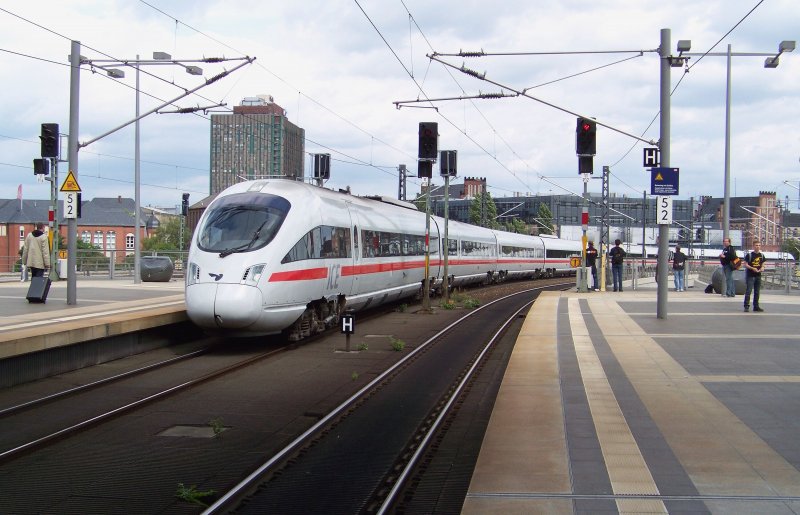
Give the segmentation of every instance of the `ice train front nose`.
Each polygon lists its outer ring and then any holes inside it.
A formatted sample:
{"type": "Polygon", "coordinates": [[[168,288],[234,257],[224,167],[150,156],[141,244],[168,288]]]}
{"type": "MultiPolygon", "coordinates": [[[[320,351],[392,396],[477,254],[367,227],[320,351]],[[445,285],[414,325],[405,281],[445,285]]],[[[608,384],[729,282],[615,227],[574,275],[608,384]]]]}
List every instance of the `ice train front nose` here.
{"type": "Polygon", "coordinates": [[[244,329],[256,323],[261,315],[262,305],[262,298],[260,290],[256,287],[240,284],[229,284],[228,283],[197,283],[188,286],[186,290],[186,307],[189,318],[200,327],[211,329],[244,329]]]}

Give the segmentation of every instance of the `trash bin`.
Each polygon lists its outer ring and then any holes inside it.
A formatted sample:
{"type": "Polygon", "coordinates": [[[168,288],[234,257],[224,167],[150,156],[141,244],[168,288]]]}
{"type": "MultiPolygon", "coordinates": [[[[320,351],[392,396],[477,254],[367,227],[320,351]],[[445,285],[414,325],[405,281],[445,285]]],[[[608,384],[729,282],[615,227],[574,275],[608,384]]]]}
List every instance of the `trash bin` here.
{"type": "MultiPolygon", "coordinates": [[[[715,293],[721,294],[725,290],[726,282],[723,267],[717,267],[712,275],[712,283],[715,293]]],[[[737,295],[744,295],[746,290],[746,282],[745,271],[743,268],[738,270],[733,270],[733,275],[735,291],[737,295]]]]}
{"type": "Polygon", "coordinates": [[[140,262],[140,276],[142,281],[161,282],[168,282],[171,278],[174,270],[172,260],[166,256],[142,256],[140,262]]]}

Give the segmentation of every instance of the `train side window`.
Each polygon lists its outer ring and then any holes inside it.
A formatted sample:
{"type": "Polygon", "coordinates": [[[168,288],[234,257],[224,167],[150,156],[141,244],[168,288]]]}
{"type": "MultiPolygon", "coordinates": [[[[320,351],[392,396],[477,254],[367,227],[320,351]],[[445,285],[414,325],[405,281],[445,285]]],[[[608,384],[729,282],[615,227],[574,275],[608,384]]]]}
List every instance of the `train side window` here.
{"type": "Polygon", "coordinates": [[[357,254],[358,254],[359,242],[359,233],[357,228],[354,224],[353,229],[353,238],[354,246],[356,253],[357,254]]]}
{"type": "Polygon", "coordinates": [[[312,259],[320,256],[320,250],[318,244],[320,242],[319,227],[316,227],[307,233],[298,241],[281,261],[282,264],[297,261],[312,259]]]}

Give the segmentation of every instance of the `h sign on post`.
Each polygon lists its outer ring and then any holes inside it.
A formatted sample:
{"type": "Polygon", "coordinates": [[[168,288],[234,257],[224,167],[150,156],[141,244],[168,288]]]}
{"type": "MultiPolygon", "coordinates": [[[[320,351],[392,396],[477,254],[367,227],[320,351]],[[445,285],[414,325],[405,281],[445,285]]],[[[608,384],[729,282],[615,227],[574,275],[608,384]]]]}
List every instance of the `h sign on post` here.
{"type": "Polygon", "coordinates": [[[355,325],[354,318],[353,314],[345,314],[341,316],[341,333],[348,335],[354,334],[355,325]]]}
{"type": "Polygon", "coordinates": [[[643,166],[646,168],[651,168],[660,166],[660,161],[659,148],[643,148],[643,166]]]}

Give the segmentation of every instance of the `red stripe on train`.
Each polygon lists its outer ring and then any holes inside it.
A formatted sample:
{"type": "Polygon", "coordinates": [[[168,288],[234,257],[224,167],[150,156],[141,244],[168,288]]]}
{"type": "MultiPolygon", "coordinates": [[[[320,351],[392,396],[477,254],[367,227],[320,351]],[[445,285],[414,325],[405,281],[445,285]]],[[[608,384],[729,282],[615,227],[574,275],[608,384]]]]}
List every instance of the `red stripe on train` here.
{"type": "Polygon", "coordinates": [[[328,277],[327,268],[316,268],[282,272],[275,272],[269,277],[269,282],[308,280],[324,279],[328,277]]]}

